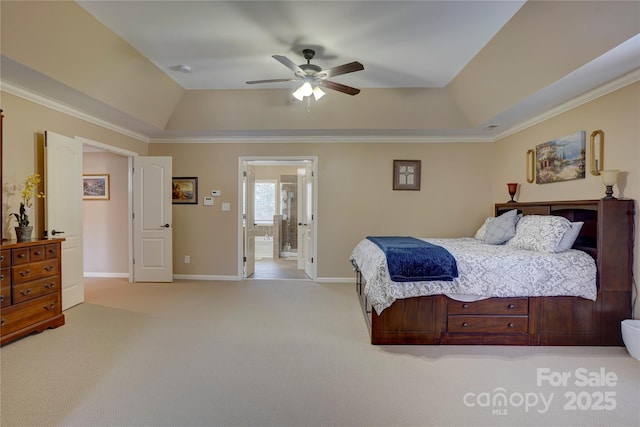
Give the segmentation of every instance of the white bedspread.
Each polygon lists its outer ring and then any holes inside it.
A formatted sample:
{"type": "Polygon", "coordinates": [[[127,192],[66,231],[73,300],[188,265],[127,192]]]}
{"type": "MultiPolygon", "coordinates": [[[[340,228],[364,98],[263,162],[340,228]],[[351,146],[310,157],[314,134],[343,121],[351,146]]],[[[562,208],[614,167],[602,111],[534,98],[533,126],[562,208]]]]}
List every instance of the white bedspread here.
{"type": "Polygon", "coordinates": [[[457,238],[453,239],[433,238],[423,239],[424,241],[444,247],[455,257],[460,276],[452,281],[400,282],[391,281],[384,253],[379,247],[368,239],[364,239],[355,247],[350,258],[358,267],[366,283],[364,293],[378,314],[388,307],[397,299],[428,295],[444,294],[453,295],[474,295],[480,297],[569,296],[577,296],[596,301],[596,267],[594,259],[583,251],[571,250],[561,253],[547,253],[523,250],[501,245],[490,245],[474,238],[457,238]]]}

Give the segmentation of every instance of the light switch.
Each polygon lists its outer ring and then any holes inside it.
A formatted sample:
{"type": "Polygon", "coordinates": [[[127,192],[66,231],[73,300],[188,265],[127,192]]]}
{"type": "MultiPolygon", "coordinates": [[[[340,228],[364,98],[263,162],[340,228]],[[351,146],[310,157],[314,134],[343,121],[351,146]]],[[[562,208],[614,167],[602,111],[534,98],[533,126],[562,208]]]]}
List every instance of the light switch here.
{"type": "Polygon", "coordinates": [[[222,210],[225,211],[230,211],[231,207],[230,208],[230,203],[226,202],[224,203],[222,203],[222,210]]]}
{"type": "Polygon", "coordinates": [[[212,190],[211,193],[212,196],[216,197],[220,197],[221,195],[221,191],[219,190],[212,190]]]}

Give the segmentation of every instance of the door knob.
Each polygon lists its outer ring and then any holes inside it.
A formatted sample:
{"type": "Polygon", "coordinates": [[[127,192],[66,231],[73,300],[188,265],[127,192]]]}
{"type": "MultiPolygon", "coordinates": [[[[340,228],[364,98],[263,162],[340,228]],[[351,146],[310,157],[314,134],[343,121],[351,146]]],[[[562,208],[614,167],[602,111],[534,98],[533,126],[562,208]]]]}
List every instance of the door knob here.
{"type": "Polygon", "coordinates": [[[161,227],[167,228],[170,228],[170,224],[166,224],[161,227]]]}
{"type": "Polygon", "coordinates": [[[53,229],[51,233],[54,237],[57,234],[62,234],[66,232],[62,231],[56,231],[54,228],[54,231],[53,229]]]}
{"type": "Polygon", "coordinates": [[[297,224],[300,226],[308,226],[308,224],[306,223],[301,223],[301,222],[297,224]]]}

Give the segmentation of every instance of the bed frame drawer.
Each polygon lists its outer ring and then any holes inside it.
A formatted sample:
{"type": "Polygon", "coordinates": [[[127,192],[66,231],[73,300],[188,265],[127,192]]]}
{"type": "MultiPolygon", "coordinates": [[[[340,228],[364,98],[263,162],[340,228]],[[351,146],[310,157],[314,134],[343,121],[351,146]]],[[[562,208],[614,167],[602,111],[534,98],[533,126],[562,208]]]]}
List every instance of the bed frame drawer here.
{"type": "Polygon", "coordinates": [[[529,311],[529,305],[528,298],[491,298],[474,302],[464,302],[448,299],[447,310],[448,314],[460,314],[465,315],[469,314],[496,315],[527,315],[529,311]]]}
{"type": "Polygon", "coordinates": [[[524,316],[474,316],[456,315],[454,316],[448,316],[447,332],[454,333],[490,333],[494,334],[499,333],[528,333],[528,317],[524,316]]]}

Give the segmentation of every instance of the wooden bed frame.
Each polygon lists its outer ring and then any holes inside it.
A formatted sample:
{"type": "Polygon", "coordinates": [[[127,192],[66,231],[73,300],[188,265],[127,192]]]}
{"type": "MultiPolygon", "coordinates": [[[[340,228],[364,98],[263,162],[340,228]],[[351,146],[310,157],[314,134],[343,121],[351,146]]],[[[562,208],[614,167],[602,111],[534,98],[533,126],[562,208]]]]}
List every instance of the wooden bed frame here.
{"type": "Polygon", "coordinates": [[[574,221],[585,221],[573,248],[586,251],[595,259],[598,272],[597,280],[598,288],[596,301],[575,297],[545,297],[491,298],[475,302],[460,302],[441,295],[406,298],[397,300],[379,315],[372,308],[363,292],[365,285],[361,273],[356,269],[356,290],[361,302],[373,344],[462,344],[523,345],[605,345],[622,346],[621,321],[632,316],[633,234],[634,200],[590,200],[495,204],[495,215],[517,208],[522,214],[559,215],[574,221]]]}

